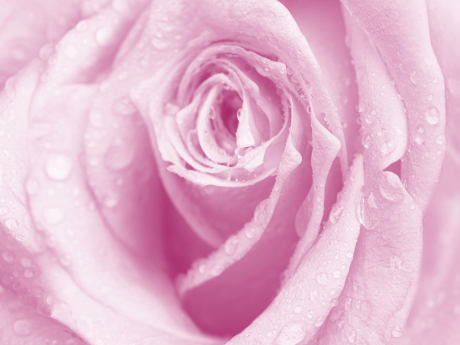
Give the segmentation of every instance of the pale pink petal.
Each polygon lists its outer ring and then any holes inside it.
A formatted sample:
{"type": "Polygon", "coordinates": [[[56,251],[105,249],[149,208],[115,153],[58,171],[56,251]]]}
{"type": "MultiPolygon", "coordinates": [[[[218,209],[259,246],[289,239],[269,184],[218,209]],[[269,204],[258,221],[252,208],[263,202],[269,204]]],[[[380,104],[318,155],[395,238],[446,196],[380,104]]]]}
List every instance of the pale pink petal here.
{"type": "Polygon", "coordinates": [[[371,33],[369,37],[355,22],[355,18],[345,14],[357,76],[362,116],[363,145],[367,148],[364,152],[364,186],[358,201],[358,217],[363,225],[349,277],[339,301],[315,341],[319,344],[341,344],[347,341],[353,343],[391,344],[399,342],[416,292],[421,258],[422,230],[422,214],[420,208],[425,208],[439,174],[443,147],[435,141],[435,135],[443,134],[443,113],[444,101],[442,90],[430,78],[441,77],[435,60],[430,60],[432,53],[427,37],[413,32],[411,25],[398,26],[409,42],[403,42],[407,46],[416,41],[425,43],[418,56],[412,52],[400,52],[399,61],[415,68],[421,64],[427,65],[409,85],[391,69],[396,64],[394,55],[387,56],[390,61],[385,59],[389,43],[402,45],[394,31],[389,29],[385,21],[389,16],[369,21],[369,11],[377,16],[383,16],[384,10],[376,12],[375,8],[369,9],[361,2],[350,2],[348,10],[357,15],[357,21],[371,33]],[[382,171],[404,156],[402,175],[407,187],[403,186],[398,176],[388,171],[382,171]],[[431,107],[424,103],[434,101],[440,113],[426,115],[416,107],[431,107]],[[407,172],[405,163],[417,170],[417,174],[407,172]],[[433,94],[429,99],[424,99],[425,88],[433,94]],[[425,86],[422,93],[416,86],[419,82],[425,86]],[[377,30],[372,24],[384,26],[385,30],[377,30]],[[389,36],[381,38],[382,32],[389,36]],[[418,153],[416,157],[412,157],[414,151],[418,153]],[[390,77],[386,72],[390,68],[390,77]],[[413,189],[415,185],[423,187],[413,189]],[[406,152],[406,145],[410,147],[406,152]]]}
{"type": "Polygon", "coordinates": [[[12,76],[33,59],[39,57],[39,51],[41,55],[45,54],[50,46],[44,46],[51,42],[56,43],[59,38],[76,23],[82,14],[80,10],[80,1],[40,0],[25,0],[15,1],[1,0],[0,5],[1,10],[0,17],[0,89],[11,75],[12,76]]]}
{"type": "Polygon", "coordinates": [[[458,183],[459,163],[458,111],[460,104],[460,79],[459,50],[456,44],[459,39],[459,29],[458,14],[460,10],[460,3],[453,1],[427,1],[428,16],[430,24],[430,34],[433,48],[442,70],[445,78],[446,94],[446,138],[440,137],[439,141],[446,141],[447,149],[439,184],[425,218],[424,227],[424,253],[421,272],[420,285],[408,323],[407,344],[454,344],[460,342],[460,333],[458,328],[460,311],[460,273],[458,269],[459,258],[458,254],[459,234],[459,187],[458,183]]]}
{"type": "Polygon", "coordinates": [[[357,156],[346,181],[340,197],[332,211],[336,216],[326,224],[321,236],[312,248],[306,253],[297,269],[283,287],[268,309],[240,334],[232,339],[228,344],[247,344],[251,342],[263,344],[294,344],[305,343],[313,337],[325,320],[331,309],[336,305],[347,277],[359,233],[360,225],[356,218],[356,205],[355,200],[359,194],[363,182],[362,157],[357,156]]]}
{"type": "MultiPolygon", "coordinates": [[[[97,201],[86,180],[86,162],[81,160],[85,148],[84,141],[91,106],[98,87],[75,83],[92,78],[86,62],[94,64],[110,61],[111,53],[117,42],[106,35],[108,30],[123,32],[134,13],[127,11],[127,18],[110,7],[65,36],[56,52],[51,57],[48,69],[38,63],[32,64],[15,80],[9,81],[2,94],[2,123],[10,130],[1,139],[4,144],[2,164],[2,188],[11,208],[2,213],[2,223],[12,239],[14,253],[21,256],[21,248],[29,253],[34,271],[23,273],[14,269],[23,262],[6,267],[5,282],[26,298],[30,295],[45,314],[65,324],[91,343],[109,341],[114,344],[141,343],[158,339],[173,344],[196,344],[215,343],[219,341],[202,335],[190,321],[180,307],[170,280],[160,261],[155,260],[155,255],[145,258],[137,255],[114,237],[102,214],[96,211],[97,201]],[[73,61],[69,63],[65,48],[70,44],[81,47],[73,61]],[[31,289],[36,286],[44,290],[38,295],[31,289]],[[37,88],[39,73],[45,69],[37,88]],[[85,46],[89,39],[98,43],[85,46]],[[25,283],[35,276],[34,283],[25,283]],[[34,221],[30,220],[29,208],[34,221]],[[104,34],[98,35],[102,27],[104,34]],[[13,149],[11,155],[7,149],[13,149]],[[24,181],[27,188],[23,190],[24,181]]],[[[133,213],[120,218],[126,223],[133,213]]],[[[142,146],[142,136],[137,144],[142,146]]]]}

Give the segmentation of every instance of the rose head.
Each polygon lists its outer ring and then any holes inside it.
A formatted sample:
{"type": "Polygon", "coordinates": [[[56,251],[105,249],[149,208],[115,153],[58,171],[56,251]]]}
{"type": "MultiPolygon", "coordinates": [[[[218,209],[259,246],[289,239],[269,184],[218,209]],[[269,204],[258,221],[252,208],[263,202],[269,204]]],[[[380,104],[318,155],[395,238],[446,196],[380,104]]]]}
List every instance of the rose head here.
{"type": "Polygon", "coordinates": [[[351,0],[224,1],[220,0],[184,1],[113,0],[60,2],[25,0],[14,4],[4,1],[1,17],[0,52],[0,224],[0,337],[2,344],[175,344],[455,344],[460,337],[456,326],[460,313],[460,277],[455,246],[458,242],[458,138],[454,135],[460,91],[458,52],[452,49],[459,35],[455,15],[460,9],[455,3],[413,0],[403,2],[351,0]]]}

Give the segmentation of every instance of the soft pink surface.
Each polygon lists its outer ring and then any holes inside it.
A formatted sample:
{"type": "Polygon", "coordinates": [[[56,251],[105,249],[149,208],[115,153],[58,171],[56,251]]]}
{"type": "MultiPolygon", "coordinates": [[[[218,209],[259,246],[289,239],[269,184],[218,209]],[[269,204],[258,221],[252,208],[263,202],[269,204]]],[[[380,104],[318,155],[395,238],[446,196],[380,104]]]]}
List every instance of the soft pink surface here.
{"type": "Polygon", "coordinates": [[[460,344],[460,273],[459,268],[460,216],[458,115],[460,104],[459,1],[287,0],[199,0],[68,0],[0,1],[0,343],[8,344],[178,344],[460,344]]]}

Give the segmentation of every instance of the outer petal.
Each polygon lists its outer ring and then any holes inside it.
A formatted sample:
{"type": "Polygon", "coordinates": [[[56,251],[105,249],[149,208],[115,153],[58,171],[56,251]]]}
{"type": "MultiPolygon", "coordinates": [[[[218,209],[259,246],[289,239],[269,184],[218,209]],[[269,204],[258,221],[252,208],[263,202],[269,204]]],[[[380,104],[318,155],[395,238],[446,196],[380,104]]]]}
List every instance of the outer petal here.
{"type": "MultiPolygon", "coordinates": [[[[80,6],[80,1],[61,1],[45,0],[33,1],[25,0],[10,2],[12,1],[2,0],[0,4],[1,11],[0,16],[0,89],[8,78],[16,73],[29,62],[38,56],[40,50],[44,45],[57,40],[68,30],[75,24],[81,15],[80,6]]],[[[46,54],[47,47],[43,49],[42,54],[46,54]]]]}
{"type": "MultiPolygon", "coordinates": [[[[107,30],[124,30],[134,16],[129,11],[126,18],[110,8],[68,33],[42,76],[39,88],[35,90],[42,65],[38,63],[31,66],[18,80],[9,82],[2,95],[2,122],[7,123],[11,130],[5,135],[6,145],[3,153],[9,158],[2,161],[2,181],[2,194],[10,201],[9,208],[1,214],[2,224],[13,240],[9,246],[20,256],[21,251],[28,252],[35,270],[32,274],[40,278],[35,284],[24,284],[32,273],[24,271],[24,278],[15,269],[17,265],[29,266],[28,261],[8,266],[4,282],[23,294],[25,298],[31,297],[43,313],[56,319],[74,330],[91,343],[109,340],[111,344],[144,343],[197,344],[216,343],[214,339],[202,336],[186,317],[179,306],[169,279],[162,267],[155,267],[136,255],[113,237],[101,214],[95,211],[96,201],[88,187],[81,157],[89,107],[96,91],[95,87],[75,83],[75,79],[86,81],[92,77],[87,63],[97,64],[108,61],[116,41],[107,40],[107,30]],[[66,48],[75,44],[81,47],[73,62],[69,62],[66,48]],[[36,286],[43,291],[37,295],[27,288],[36,286]],[[27,172],[27,194],[23,187],[27,172]],[[30,152],[27,147],[27,135],[30,135],[30,152]],[[32,209],[33,221],[27,211],[32,209]],[[7,148],[15,149],[11,156],[7,148]]],[[[28,324],[22,322],[14,325],[22,333],[28,324]]],[[[137,8],[142,10],[142,2],[137,8]]],[[[7,262],[12,261],[7,254],[7,262]]]]}
{"type": "Polygon", "coordinates": [[[457,177],[460,169],[459,142],[458,130],[459,126],[460,92],[460,52],[456,44],[459,40],[460,24],[457,17],[460,10],[460,3],[456,1],[427,1],[428,15],[430,26],[430,33],[432,45],[445,77],[446,93],[446,133],[447,151],[439,184],[425,218],[424,243],[424,253],[419,290],[409,320],[409,327],[407,339],[407,344],[455,344],[460,342],[460,333],[458,327],[460,320],[460,278],[458,248],[460,237],[460,224],[458,216],[460,188],[457,177]]]}
{"type": "MultiPolygon", "coordinates": [[[[442,134],[444,127],[442,112],[435,122],[431,117],[415,116],[416,108],[423,104],[423,98],[417,103],[411,99],[420,99],[419,89],[413,89],[401,80],[394,85],[389,78],[385,66],[392,72],[396,59],[385,55],[389,39],[404,35],[396,36],[392,30],[387,31],[385,18],[377,22],[376,18],[369,20],[368,13],[376,13],[374,8],[367,8],[361,1],[358,19],[371,34],[387,67],[383,64],[369,37],[346,13],[348,31],[351,35],[351,49],[357,71],[360,100],[360,107],[364,108],[362,120],[364,146],[368,148],[364,154],[365,184],[359,201],[358,217],[365,228],[360,236],[348,281],[340,298],[338,306],[333,311],[316,342],[322,344],[340,344],[346,341],[352,343],[387,344],[398,343],[400,338],[415,295],[421,256],[422,214],[416,203],[422,208],[426,207],[439,172],[443,145],[434,140],[436,136],[442,134]],[[410,147],[407,151],[403,163],[403,179],[414,181],[407,184],[408,192],[395,174],[383,170],[396,161],[404,154],[407,134],[410,147]],[[414,175],[406,176],[404,164],[420,169],[417,175],[423,182],[416,180],[414,175]],[[403,108],[396,89],[402,94],[402,101],[408,110],[407,127],[403,108]],[[383,22],[383,29],[378,31],[371,25],[383,22]],[[388,32],[387,41],[383,41],[382,32],[388,32]],[[422,131],[412,129],[416,124],[423,127],[422,131]],[[419,184],[423,184],[423,189],[410,189],[419,184]],[[430,163],[424,165],[418,162],[429,159],[430,163]],[[422,139],[416,136],[422,133],[427,134],[422,139]],[[414,151],[418,152],[415,160],[414,151]]],[[[410,59],[416,64],[426,54],[426,61],[430,62],[430,46],[425,37],[419,57],[400,51],[402,62],[408,64],[410,59]]],[[[439,108],[444,109],[443,96],[430,80],[418,79],[416,83],[422,83],[433,93],[439,108]]],[[[420,36],[410,35],[413,29],[409,25],[400,27],[404,32],[406,38],[419,42],[420,36]]],[[[428,68],[424,78],[433,73],[441,78],[435,65],[428,68]]]]}

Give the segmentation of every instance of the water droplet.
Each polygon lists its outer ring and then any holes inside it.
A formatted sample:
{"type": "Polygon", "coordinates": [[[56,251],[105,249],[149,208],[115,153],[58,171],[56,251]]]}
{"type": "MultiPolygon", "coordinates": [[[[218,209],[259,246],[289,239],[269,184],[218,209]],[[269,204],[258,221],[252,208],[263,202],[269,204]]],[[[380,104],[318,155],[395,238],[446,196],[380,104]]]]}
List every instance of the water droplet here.
{"type": "Polygon", "coordinates": [[[399,270],[403,269],[402,268],[402,260],[397,256],[392,256],[390,259],[390,266],[392,270],[398,269],[399,270]]]}
{"type": "Polygon", "coordinates": [[[223,272],[224,268],[219,264],[217,264],[213,266],[210,272],[211,272],[211,275],[216,276],[220,275],[223,272]]]}
{"type": "Polygon", "coordinates": [[[322,285],[326,285],[328,283],[328,279],[326,273],[322,272],[321,272],[316,275],[317,282],[322,285]]]}
{"type": "Polygon", "coordinates": [[[370,143],[371,139],[370,140],[370,135],[365,135],[362,139],[362,144],[366,149],[370,147],[370,143]]]}
{"type": "Polygon", "coordinates": [[[337,298],[333,298],[331,301],[331,307],[334,307],[338,305],[338,300],[337,298]]]}
{"type": "Polygon", "coordinates": [[[241,115],[242,112],[242,109],[240,109],[242,108],[238,109],[237,114],[237,118],[240,123],[241,120],[242,113],[241,115]]]}
{"type": "Polygon", "coordinates": [[[46,209],[43,214],[44,220],[50,225],[54,225],[59,223],[63,218],[64,217],[62,213],[59,209],[55,208],[48,208],[50,209],[46,209]]]}
{"type": "Polygon", "coordinates": [[[332,209],[329,218],[330,222],[333,224],[337,223],[341,215],[344,208],[344,206],[340,206],[332,209]]]}
{"type": "Polygon", "coordinates": [[[410,78],[411,82],[415,85],[417,85],[416,74],[417,74],[416,71],[412,71],[410,74],[410,78]]]}
{"type": "Polygon", "coordinates": [[[64,48],[64,54],[67,58],[72,59],[74,59],[77,55],[77,50],[73,45],[69,45],[64,48]]]}
{"type": "Polygon", "coordinates": [[[27,336],[31,333],[32,329],[32,325],[28,320],[24,319],[19,319],[21,320],[17,320],[13,325],[13,330],[16,335],[21,336],[27,336]]]}
{"type": "Polygon", "coordinates": [[[81,20],[76,26],[76,30],[80,32],[81,32],[85,31],[88,27],[88,24],[86,20],[81,20]]]}
{"type": "Polygon", "coordinates": [[[376,225],[378,220],[377,215],[371,209],[377,209],[377,205],[375,203],[375,199],[373,196],[373,194],[368,197],[367,202],[363,192],[361,188],[358,198],[357,213],[357,217],[359,221],[365,228],[369,230],[373,229],[376,225]],[[365,208],[367,203],[371,208],[365,208]]]}
{"type": "Polygon", "coordinates": [[[427,122],[433,125],[437,124],[439,122],[440,116],[439,111],[436,107],[432,106],[425,111],[425,118],[427,122]]]}
{"type": "Polygon", "coordinates": [[[45,170],[47,174],[51,179],[58,180],[64,180],[69,177],[72,169],[72,160],[65,155],[61,154],[50,154],[47,158],[45,165],[45,170]]]}
{"type": "Polygon", "coordinates": [[[357,335],[356,330],[352,330],[352,332],[348,335],[348,339],[349,343],[354,344],[356,340],[357,335]]]}
{"type": "Polygon", "coordinates": [[[348,252],[347,251],[346,256],[350,258],[353,257],[353,253],[352,252],[348,252]]]}
{"type": "Polygon", "coordinates": [[[460,304],[456,304],[454,308],[454,310],[455,314],[460,315],[460,304]]]}
{"type": "Polygon", "coordinates": [[[435,142],[440,145],[442,145],[444,142],[444,136],[445,135],[441,134],[439,135],[435,138],[435,142]]]}
{"type": "Polygon", "coordinates": [[[303,308],[303,307],[299,305],[300,306],[296,306],[296,309],[295,307],[294,312],[298,314],[298,313],[302,313],[301,312],[303,308]]]}
{"type": "Polygon", "coordinates": [[[134,148],[130,145],[115,145],[108,149],[105,155],[105,162],[108,167],[113,170],[120,170],[125,168],[129,166],[134,158],[135,152],[134,148]]]}
{"type": "Polygon", "coordinates": [[[118,205],[119,199],[117,195],[113,194],[110,194],[106,196],[104,200],[104,206],[108,208],[113,208],[118,205]]]}
{"type": "Polygon", "coordinates": [[[309,296],[311,301],[316,301],[318,297],[318,293],[316,290],[309,293],[311,294],[309,296]]]}
{"type": "Polygon", "coordinates": [[[375,198],[373,194],[373,192],[371,192],[368,198],[367,202],[369,206],[376,209],[377,208],[379,207],[376,205],[375,198]]]}
{"type": "Polygon", "coordinates": [[[68,267],[66,266],[70,266],[71,262],[71,256],[67,253],[59,257],[59,260],[62,265],[68,267]]]}
{"type": "Polygon", "coordinates": [[[169,44],[167,40],[164,40],[160,38],[156,38],[152,39],[152,44],[156,50],[162,50],[168,47],[169,44]]]}
{"type": "Polygon", "coordinates": [[[102,27],[97,30],[95,35],[95,39],[98,45],[99,44],[101,47],[105,47],[110,45],[113,43],[113,39],[114,37],[112,28],[108,27],[102,27]]]}
{"type": "Polygon", "coordinates": [[[33,195],[37,194],[40,188],[38,182],[34,180],[27,180],[25,187],[28,194],[33,195]]]}
{"type": "Polygon", "coordinates": [[[340,278],[341,274],[342,273],[338,270],[337,270],[333,272],[333,277],[336,278],[340,278]]]}
{"type": "Polygon", "coordinates": [[[401,328],[397,325],[396,325],[394,329],[393,329],[391,333],[393,337],[398,338],[402,336],[403,332],[401,328]]]}
{"type": "Polygon", "coordinates": [[[99,111],[91,111],[89,118],[91,125],[95,127],[101,127],[103,124],[103,120],[102,113],[99,111]]]}
{"type": "Polygon", "coordinates": [[[313,316],[313,311],[309,310],[311,311],[308,311],[306,315],[307,317],[307,318],[311,319],[313,316]]]}
{"type": "Polygon", "coordinates": [[[231,255],[235,252],[239,242],[239,240],[236,236],[232,236],[226,240],[224,247],[225,252],[229,255],[231,255]]]}
{"type": "Polygon", "coordinates": [[[298,322],[294,322],[285,326],[281,331],[275,340],[276,344],[283,345],[296,345],[302,341],[305,336],[306,330],[306,325],[299,321],[298,322]]]}
{"type": "Polygon", "coordinates": [[[26,269],[24,272],[24,276],[27,278],[29,278],[33,277],[33,271],[29,269],[26,269]]]}
{"type": "Polygon", "coordinates": [[[5,220],[5,224],[8,229],[13,231],[18,229],[19,228],[19,224],[17,220],[12,218],[5,220]]]}
{"type": "Polygon", "coordinates": [[[388,183],[389,184],[383,184],[379,186],[379,190],[381,195],[386,199],[393,202],[402,200],[404,198],[404,194],[399,190],[398,186],[398,182],[399,178],[396,176],[392,174],[387,174],[386,179],[388,183]]]}
{"type": "Polygon", "coordinates": [[[386,142],[382,144],[381,148],[381,152],[383,155],[387,155],[389,152],[388,146],[386,142]]]}
{"type": "Polygon", "coordinates": [[[137,108],[136,107],[133,103],[130,98],[126,97],[124,97],[114,102],[113,109],[116,114],[124,116],[128,116],[133,114],[137,112],[137,108]]]}
{"type": "Polygon", "coordinates": [[[31,267],[32,265],[32,261],[28,258],[22,258],[21,261],[22,266],[27,267],[31,267]]]}
{"type": "Polygon", "coordinates": [[[6,262],[10,263],[14,261],[14,254],[12,252],[8,251],[4,251],[2,255],[3,260],[6,262]]]}
{"type": "Polygon", "coordinates": [[[352,304],[352,300],[353,299],[349,298],[345,301],[344,306],[345,311],[349,311],[351,308],[352,304]]]}
{"type": "Polygon", "coordinates": [[[245,233],[248,238],[251,239],[254,237],[255,231],[256,230],[255,227],[251,226],[250,226],[246,228],[245,233]]]}

